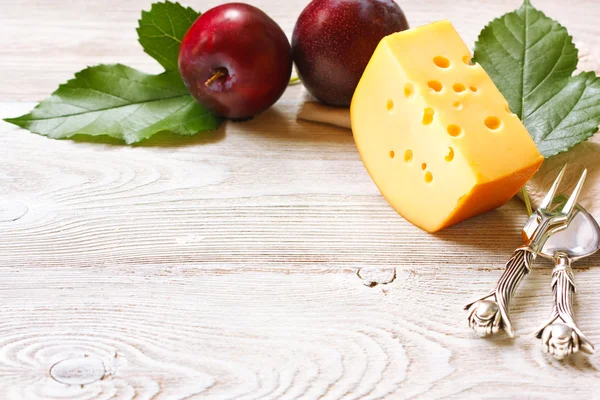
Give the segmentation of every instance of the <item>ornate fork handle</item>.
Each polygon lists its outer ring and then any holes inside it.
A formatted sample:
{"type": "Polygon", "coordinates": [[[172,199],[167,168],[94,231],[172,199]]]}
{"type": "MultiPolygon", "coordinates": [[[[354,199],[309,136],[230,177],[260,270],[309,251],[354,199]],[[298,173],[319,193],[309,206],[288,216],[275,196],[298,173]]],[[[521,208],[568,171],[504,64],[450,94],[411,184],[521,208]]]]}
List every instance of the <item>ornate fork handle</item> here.
{"type": "Polygon", "coordinates": [[[492,290],[482,297],[466,305],[464,308],[469,310],[468,315],[469,326],[481,337],[489,336],[498,332],[502,328],[511,338],[515,334],[510,320],[509,313],[510,302],[523,278],[530,272],[531,268],[530,266],[535,258],[535,253],[527,246],[522,246],[516,250],[511,258],[506,264],[506,268],[502,275],[492,290]]]}
{"type": "Polygon", "coordinates": [[[557,263],[552,273],[552,286],[554,302],[550,319],[541,329],[536,332],[536,336],[542,340],[543,352],[552,354],[556,359],[560,360],[571,354],[581,351],[589,354],[593,354],[595,350],[593,345],[585,336],[578,327],[574,319],[573,306],[573,301],[575,290],[574,277],[569,258],[568,257],[559,255],[556,260],[557,263]]]}

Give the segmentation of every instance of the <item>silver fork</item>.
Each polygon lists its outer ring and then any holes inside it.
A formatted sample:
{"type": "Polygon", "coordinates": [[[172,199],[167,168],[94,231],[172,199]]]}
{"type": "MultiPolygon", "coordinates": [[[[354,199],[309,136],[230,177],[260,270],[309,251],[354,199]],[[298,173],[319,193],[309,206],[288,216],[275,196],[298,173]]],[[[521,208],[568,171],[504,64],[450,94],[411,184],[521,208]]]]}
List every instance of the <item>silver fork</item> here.
{"type": "Polygon", "coordinates": [[[574,215],[574,209],[586,176],[586,171],[584,171],[571,195],[563,207],[559,210],[554,210],[550,207],[566,169],[566,164],[561,170],[550,189],[535,212],[527,220],[522,231],[524,245],[516,249],[513,255],[506,265],[506,269],[496,284],[488,293],[465,306],[468,311],[469,326],[482,338],[499,332],[502,328],[510,337],[514,337],[514,330],[509,315],[510,302],[523,278],[530,272],[532,263],[550,236],[565,229],[574,215]]]}

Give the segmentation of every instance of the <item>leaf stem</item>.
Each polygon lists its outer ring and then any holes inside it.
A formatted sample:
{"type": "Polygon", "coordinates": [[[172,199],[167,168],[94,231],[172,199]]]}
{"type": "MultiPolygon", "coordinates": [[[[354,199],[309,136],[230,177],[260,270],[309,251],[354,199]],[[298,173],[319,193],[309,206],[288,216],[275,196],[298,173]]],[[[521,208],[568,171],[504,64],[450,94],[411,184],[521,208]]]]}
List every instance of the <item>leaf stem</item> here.
{"type": "Polygon", "coordinates": [[[533,211],[530,199],[525,185],[522,188],[523,199],[525,203],[528,215],[529,216],[533,215],[533,211]]]}
{"type": "Polygon", "coordinates": [[[301,83],[300,80],[301,79],[297,76],[293,77],[292,77],[289,82],[288,85],[289,86],[295,85],[301,83]]]}

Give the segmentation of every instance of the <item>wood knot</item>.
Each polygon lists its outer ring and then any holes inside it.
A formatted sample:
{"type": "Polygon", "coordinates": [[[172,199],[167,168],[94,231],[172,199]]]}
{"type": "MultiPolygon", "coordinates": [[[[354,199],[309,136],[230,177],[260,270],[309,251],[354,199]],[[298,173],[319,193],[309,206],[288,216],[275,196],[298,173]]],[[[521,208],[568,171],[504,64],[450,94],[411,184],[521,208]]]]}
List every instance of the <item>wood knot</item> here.
{"type": "Polygon", "coordinates": [[[10,222],[15,221],[23,217],[28,211],[28,207],[23,203],[19,201],[0,200],[0,223],[5,222],[10,222]]]}
{"type": "Polygon", "coordinates": [[[379,284],[386,284],[390,283],[394,281],[396,277],[396,272],[395,268],[386,268],[368,267],[364,267],[357,272],[357,276],[362,279],[365,286],[372,287],[376,286],[379,284]]]}
{"type": "Polygon", "coordinates": [[[92,383],[103,379],[106,373],[105,365],[101,359],[94,357],[77,357],[63,360],[56,363],[50,369],[50,376],[58,382],[69,385],[83,385],[92,383]]]}

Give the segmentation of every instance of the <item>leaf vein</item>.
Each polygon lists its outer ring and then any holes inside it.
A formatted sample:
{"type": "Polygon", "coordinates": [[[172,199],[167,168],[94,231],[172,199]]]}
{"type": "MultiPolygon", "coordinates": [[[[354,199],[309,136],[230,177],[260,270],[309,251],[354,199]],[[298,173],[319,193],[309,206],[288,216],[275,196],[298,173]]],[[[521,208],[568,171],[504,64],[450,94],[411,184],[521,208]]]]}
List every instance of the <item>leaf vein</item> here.
{"type": "Polygon", "coordinates": [[[94,110],[90,110],[82,112],[76,113],[66,114],[58,116],[54,116],[42,118],[38,117],[29,119],[26,121],[35,121],[50,120],[60,118],[64,118],[76,116],[84,114],[106,111],[138,104],[142,104],[155,102],[173,99],[180,97],[188,97],[189,95],[185,94],[176,96],[159,98],[155,99],[151,99],[137,102],[133,102],[126,104],[118,105],[120,106],[102,108],[94,110]]]}
{"type": "Polygon", "coordinates": [[[542,139],[546,140],[545,139],[552,135],[552,134],[560,125],[573,111],[581,99],[585,91],[585,90],[586,89],[582,90],[577,100],[573,105],[566,115],[562,118],[560,122],[555,126],[549,132],[544,135],[542,135],[542,139]]]}
{"type": "Polygon", "coordinates": [[[545,78],[537,84],[536,85],[525,97],[524,95],[524,100],[525,100],[531,95],[543,84],[550,78],[556,69],[556,68],[559,64],[563,56],[566,47],[567,41],[563,39],[563,46],[562,46],[560,55],[556,60],[552,68],[545,78]]]}

